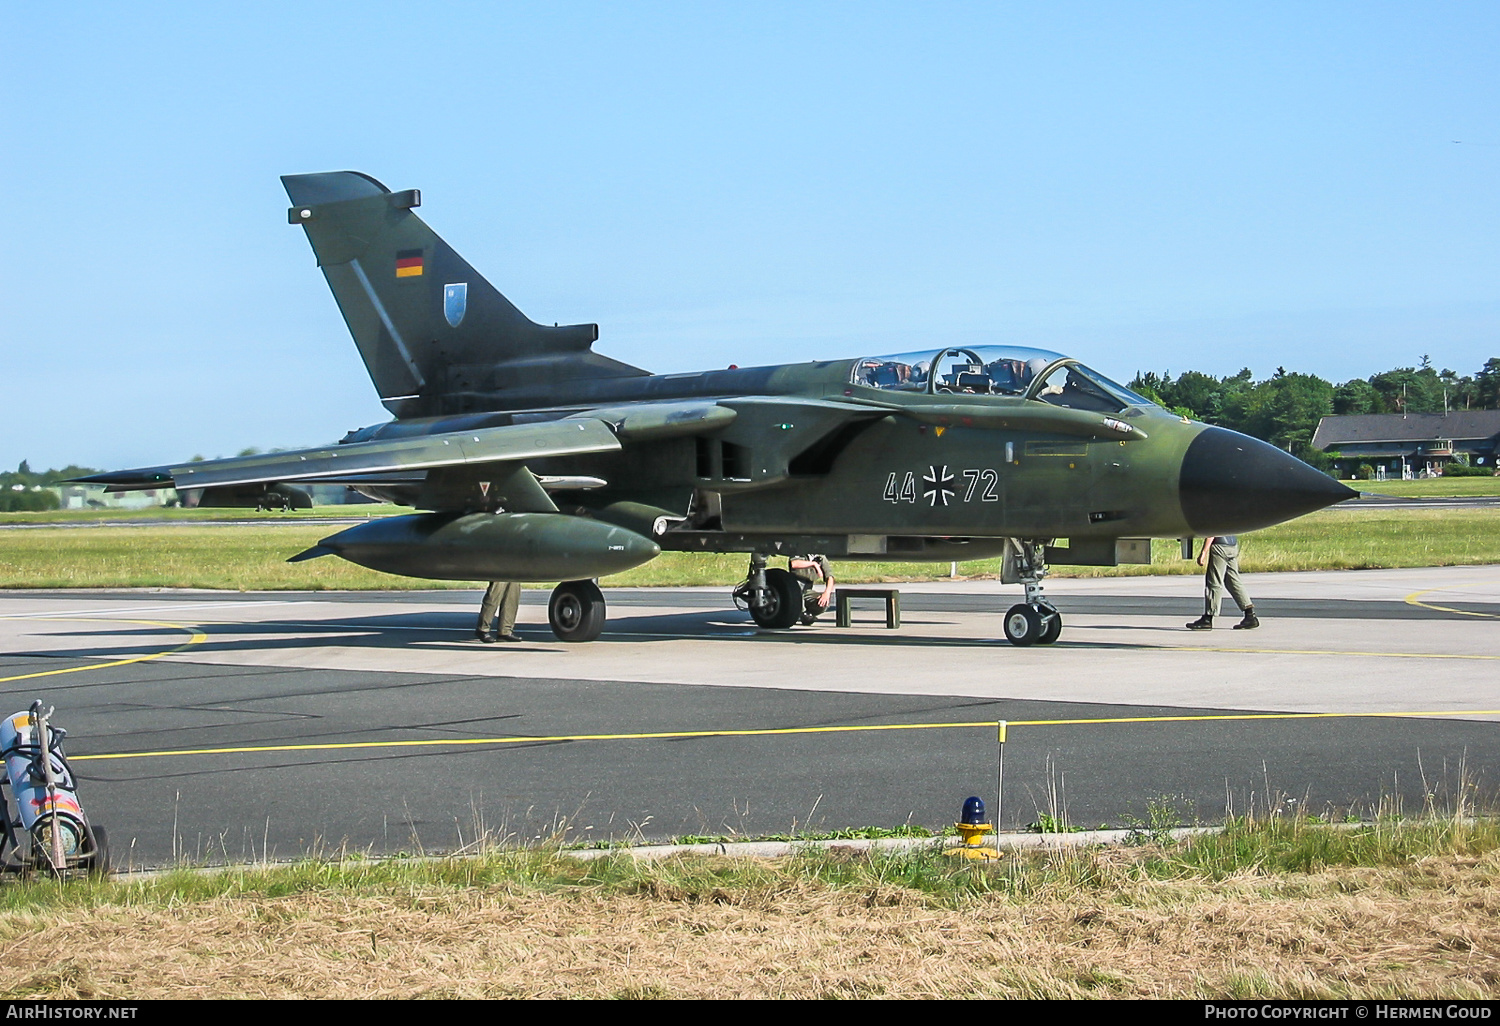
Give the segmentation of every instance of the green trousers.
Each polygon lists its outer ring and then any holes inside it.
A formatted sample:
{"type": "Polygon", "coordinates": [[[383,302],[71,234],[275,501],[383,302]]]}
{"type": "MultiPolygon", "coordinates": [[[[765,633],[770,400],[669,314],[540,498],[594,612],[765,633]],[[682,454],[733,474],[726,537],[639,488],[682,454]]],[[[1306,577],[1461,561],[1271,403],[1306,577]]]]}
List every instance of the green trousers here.
{"type": "Polygon", "coordinates": [[[482,601],[477,630],[484,632],[494,628],[497,614],[500,620],[496,632],[502,636],[512,634],[514,630],[522,588],[518,582],[494,581],[489,584],[482,601]]]}
{"type": "Polygon", "coordinates": [[[1241,582],[1238,565],[1238,545],[1226,545],[1216,541],[1210,546],[1205,577],[1205,615],[1212,617],[1219,615],[1223,594],[1226,587],[1242,612],[1250,608],[1252,603],[1241,582]]]}

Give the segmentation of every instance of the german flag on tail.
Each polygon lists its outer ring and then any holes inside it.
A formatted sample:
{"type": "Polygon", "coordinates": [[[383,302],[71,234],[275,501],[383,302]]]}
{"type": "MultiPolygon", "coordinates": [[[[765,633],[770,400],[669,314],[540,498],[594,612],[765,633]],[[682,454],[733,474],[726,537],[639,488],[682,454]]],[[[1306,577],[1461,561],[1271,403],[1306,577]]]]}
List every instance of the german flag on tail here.
{"type": "Polygon", "coordinates": [[[424,272],[424,261],[422,249],[399,250],[396,255],[395,273],[398,278],[422,276],[424,272]]]}

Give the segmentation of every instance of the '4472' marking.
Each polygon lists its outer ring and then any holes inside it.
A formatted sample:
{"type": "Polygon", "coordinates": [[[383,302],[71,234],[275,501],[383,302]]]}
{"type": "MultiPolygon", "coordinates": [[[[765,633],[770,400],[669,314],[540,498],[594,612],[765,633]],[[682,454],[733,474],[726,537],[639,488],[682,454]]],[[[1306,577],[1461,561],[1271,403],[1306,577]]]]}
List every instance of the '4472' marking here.
{"type": "MultiPolygon", "coordinates": [[[[921,497],[930,507],[947,506],[954,502],[998,502],[998,472],[991,468],[963,469],[955,476],[946,465],[940,467],[929,465],[921,480],[922,486],[921,497]],[[962,485],[957,482],[958,476],[962,478],[962,485]]],[[[916,472],[893,472],[888,475],[882,497],[886,501],[894,503],[905,502],[915,504],[918,499],[916,472]]]]}

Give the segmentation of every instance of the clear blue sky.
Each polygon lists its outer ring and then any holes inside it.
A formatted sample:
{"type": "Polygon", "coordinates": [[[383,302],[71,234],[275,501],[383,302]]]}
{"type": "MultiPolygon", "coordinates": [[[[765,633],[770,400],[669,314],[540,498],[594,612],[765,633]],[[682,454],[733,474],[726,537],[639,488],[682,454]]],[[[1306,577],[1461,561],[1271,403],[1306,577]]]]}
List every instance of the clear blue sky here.
{"type": "Polygon", "coordinates": [[[301,232],[287,224],[279,174],[351,168],[423,194],[422,216],[534,320],[600,323],[599,351],[660,372],[838,357],[964,342],[1015,342],[1064,350],[1123,380],[1139,369],[1271,373],[1280,364],[1340,381],[1420,360],[1472,374],[1500,344],[1500,3],[378,3],[4,4],[0,35],[0,179],[8,232],[0,263],[0,343],[3,347],[0,464],[138,466],[258,447],[317,444],[385,418],[301,232]]]}

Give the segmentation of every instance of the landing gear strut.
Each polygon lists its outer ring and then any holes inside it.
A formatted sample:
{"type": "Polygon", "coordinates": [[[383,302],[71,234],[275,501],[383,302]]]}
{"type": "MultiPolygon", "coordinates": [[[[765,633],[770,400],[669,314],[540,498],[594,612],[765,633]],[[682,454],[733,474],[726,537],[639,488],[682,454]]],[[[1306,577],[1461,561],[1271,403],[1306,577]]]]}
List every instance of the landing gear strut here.
{"type": "Polygon", "coordinates": [[[1045,596],[1042,580],[1048,573],[1043,542],[1029,539],[1011,539],[1004,558],[1002,577],[1003,583],[1021,583],[1025,589],[1025,601],[1010,608],[1004,617],[1004,628],[1007,640],[1020,647],[1036,644],[1050,645],[1060,636],[1063,624],[1061,615],[1045,596]]]}

